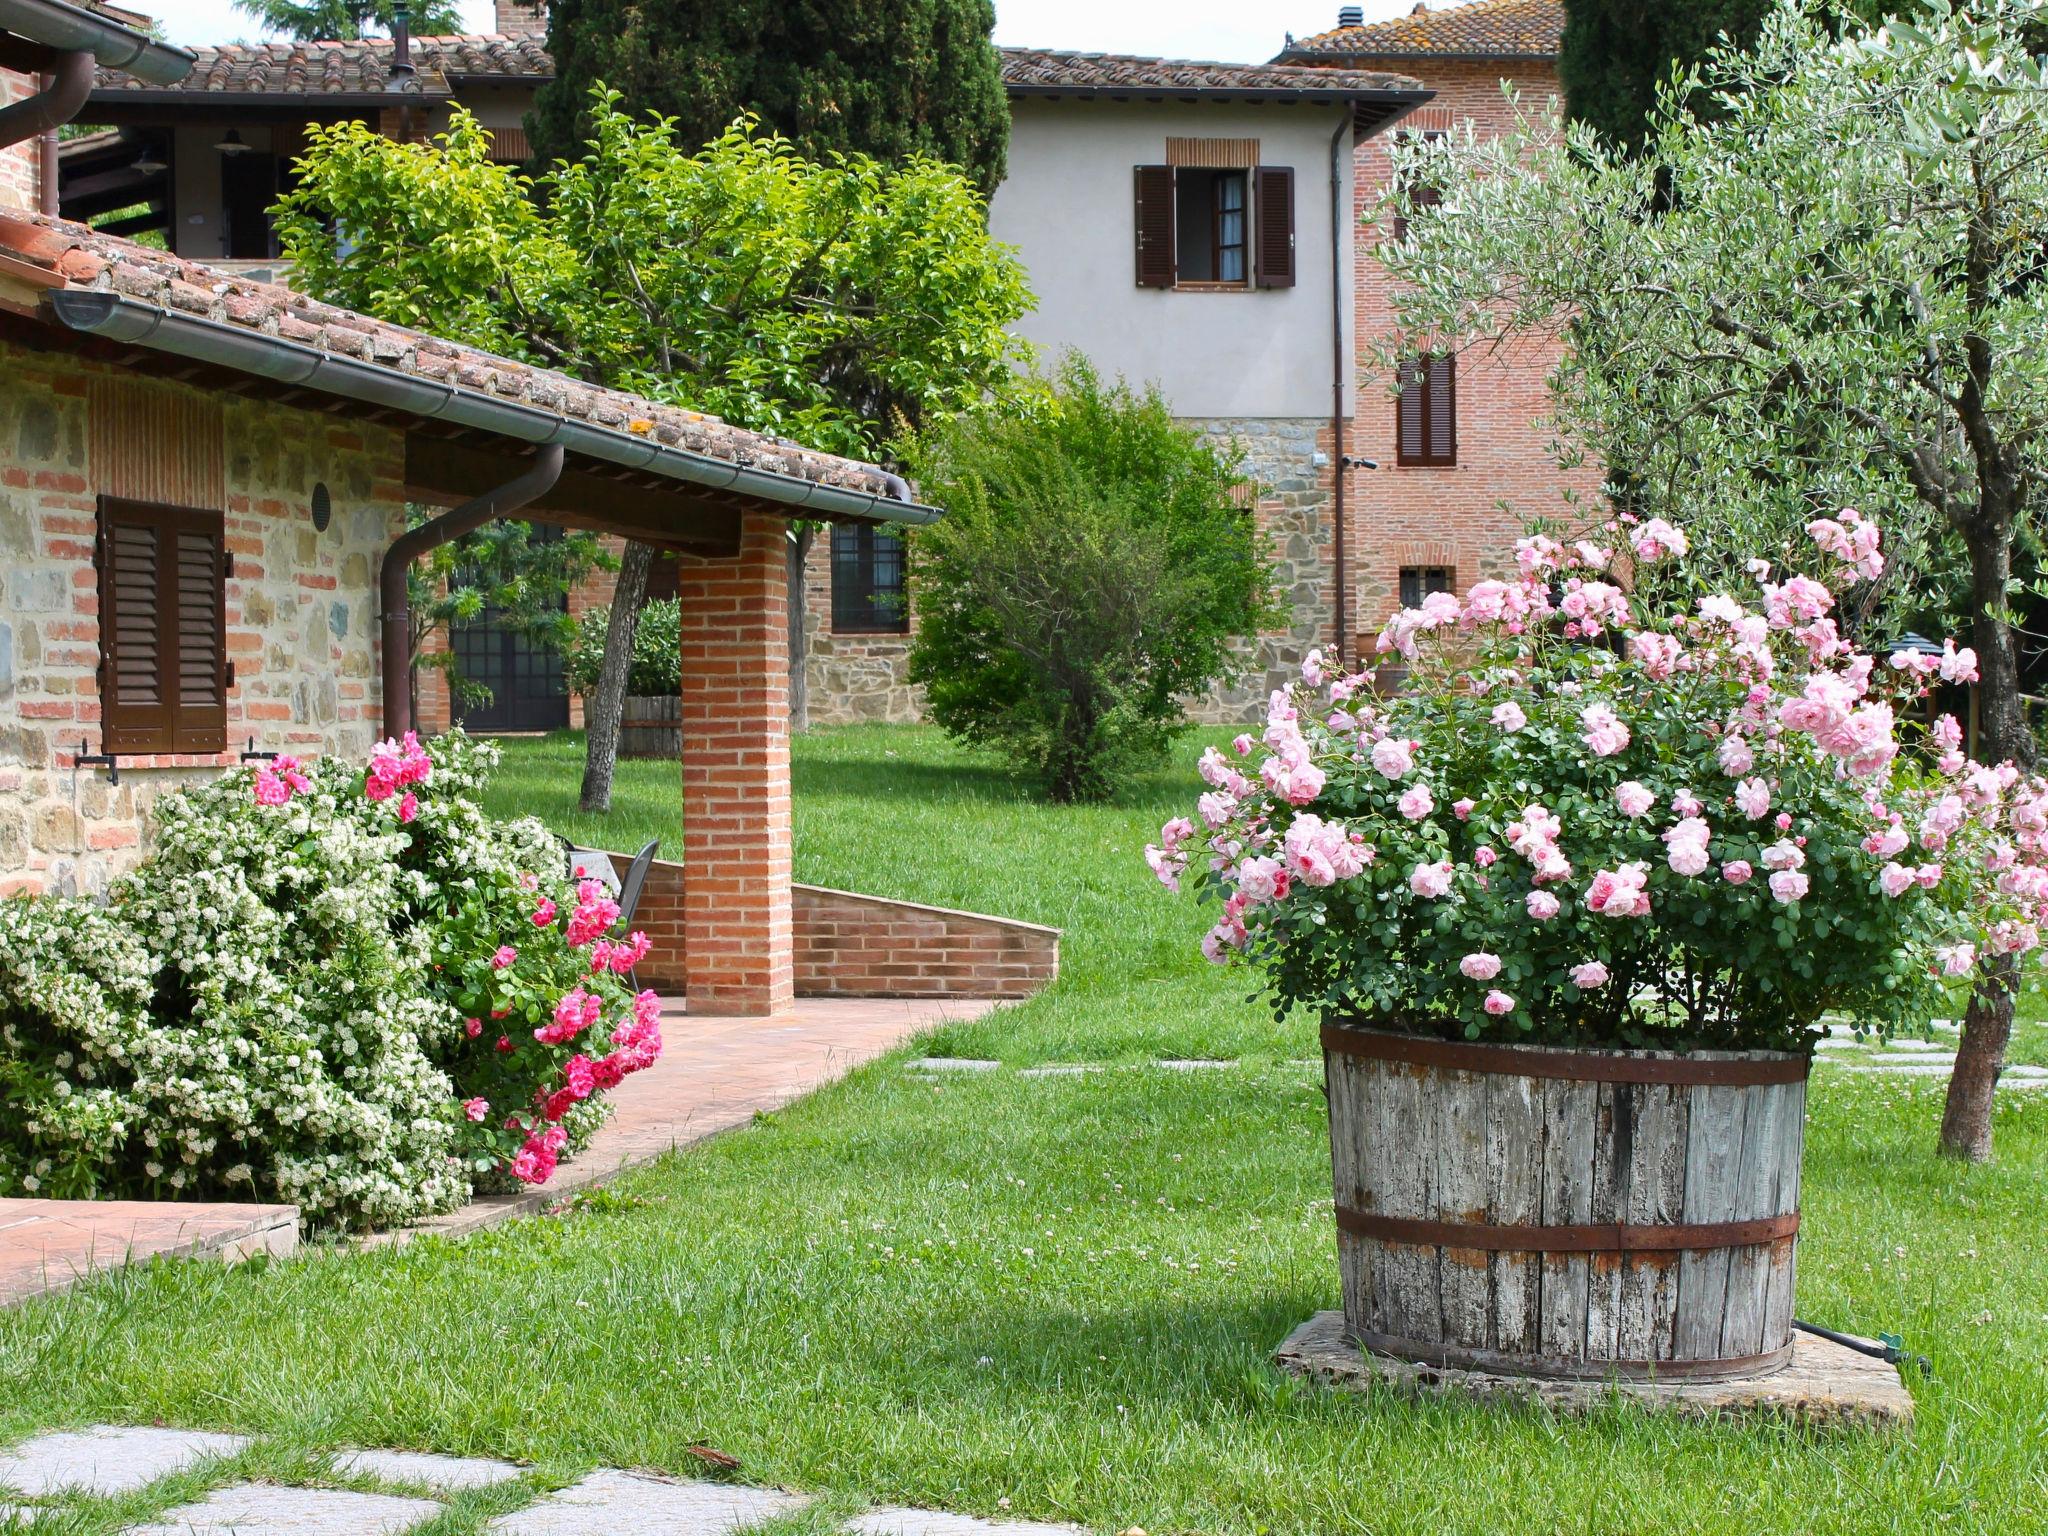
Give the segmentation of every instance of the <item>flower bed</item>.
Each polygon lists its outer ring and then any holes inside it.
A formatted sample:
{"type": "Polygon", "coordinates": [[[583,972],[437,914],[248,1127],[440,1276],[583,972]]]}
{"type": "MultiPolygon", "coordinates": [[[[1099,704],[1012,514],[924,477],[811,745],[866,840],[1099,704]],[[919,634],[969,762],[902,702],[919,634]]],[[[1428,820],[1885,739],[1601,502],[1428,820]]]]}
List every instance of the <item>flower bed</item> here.
{"type": "Polygon", "coordinates": [[[387,1225],[461,1203],[479,1179],[541,1181],[602,1122],[604,1092],[660,1054],[657,998],[631,995],[622,978],[647,948],[644,936],[610,937],[618,909],[597,882],[568,883],[559,846],[537,821],[492,821],[476,799],[496,750],[453,733],[425,749],[412,737],[379,746],[367,770],[334,760],[306,766],[288,757],[160,801],[154,851],[103,906],[51,897],[0,902],[0,1079],[12,1111],[0,1128],[0,1195],[289,1200],[317,1225],[387,1225]]]}
{"type": "Polygon", "coordinates": [[[1146,855],[1161,879],[1176,887],[1192,856],[1222,917],[1202,942],[1210,959],[1262,965],[1278,1006],[1433,1036],[1592,1046],[1805,1050],[1824,1010],[1847,1010],[1865,1027],[1917,1026],[1985,953],[2034,950],[2048,900],[2048,783],[1966,759],[1954,718],[1925,719],[1930,680],[1973,681],[1971,652],[1862,654],[1837,629],[1834,591],[1877,576],[1884,565],[1876,525],[1847,511],[1811,524],[1811,570],[1786,573],[1756,561],[1747,599],[1691,586],[1684,533],[1660,521],[1608,523],[1619,548],[1533,536],[1518,545],[1518,573],[1396,615],[1379,643],[1411,668],[1407,692],[1375,698],[1372,673],[1329,678],[1312,655],[1300,686],[1274,695],[1264,737],[1239,736],[1236,762],[1210,749],[1197,819],[1176,818],[1146,855]]]}

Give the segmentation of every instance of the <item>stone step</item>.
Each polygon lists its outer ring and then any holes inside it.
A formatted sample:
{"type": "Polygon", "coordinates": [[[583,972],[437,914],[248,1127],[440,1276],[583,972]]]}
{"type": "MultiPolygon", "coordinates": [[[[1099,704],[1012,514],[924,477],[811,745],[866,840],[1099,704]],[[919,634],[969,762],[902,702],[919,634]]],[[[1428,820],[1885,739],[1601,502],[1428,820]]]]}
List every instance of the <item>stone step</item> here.
{"type": "Polygon", "coordinates": [[[268,1484],[243,1484],[215,1490],[199,1501],[170,1510],[159,1523],[125,1528],[123,1536],[398,1536],[437,1516],[444,1506],[431,1500],[343,1490],[299,1488],[268,1484]]]}
{"type": "Polygon", "coordinates": [[[37,1436],[0,1456],[0,1488],[31,1498],[79,1492],[103,1497],[134,1491],[210,1457],[236,1456],[250,1443],[244,1436],[155,1427],[98,1426],[80,1431],[58,1432],[37,1436]]]}
{"type": "Polygon", "coordinates": [[[779,1491],[696,1480],[677,1480],[646,1474],[604,1469],[526,1508],[493,1521],[486,1529],[509,1536],[730,1536],[802,1508],[808,1500],[779,1491]]]}

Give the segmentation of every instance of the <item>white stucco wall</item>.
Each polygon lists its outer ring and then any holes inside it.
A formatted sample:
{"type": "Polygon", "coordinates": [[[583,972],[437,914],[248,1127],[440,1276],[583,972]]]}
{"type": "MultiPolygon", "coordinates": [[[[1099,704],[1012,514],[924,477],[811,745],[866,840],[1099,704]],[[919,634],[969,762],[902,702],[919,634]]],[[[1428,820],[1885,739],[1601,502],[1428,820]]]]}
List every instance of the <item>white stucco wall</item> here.
{"type": "MultiPolygon", "coordinates": [[[[1017,328],[1051,363],[1066,346],[1081,349],[1105,371],[1159,384],[1177,415],[1193,417],[1311,418],[1330,414],[1332,356],[1330,140],[1345,114],[1333,106],[1169,103],[1015,99],[1007,178],[991,200],[991,231],[1020,251],[1038,306],[1017,328]],[[1167,136],[1259,139],[1261,164],[1294,168],[1297,281],[1291,288],[1202,293],[1139,287],[1135,283],[1133,166],[1165,163],[1167,136]]],[[[1345,277],[1341,313],[1350,357],[1352,242],[1350,142],[1348,132],[1340,153],[1338,269],[1345,277]]]]}

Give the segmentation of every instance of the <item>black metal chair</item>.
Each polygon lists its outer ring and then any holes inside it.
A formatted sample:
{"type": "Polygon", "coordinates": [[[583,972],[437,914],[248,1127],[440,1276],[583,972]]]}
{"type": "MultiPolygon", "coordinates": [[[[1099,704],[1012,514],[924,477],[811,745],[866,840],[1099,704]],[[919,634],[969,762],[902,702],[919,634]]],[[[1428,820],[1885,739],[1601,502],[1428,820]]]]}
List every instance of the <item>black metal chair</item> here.
{"type": "Polygon", "coordinates": [[[646,843],[634,857],[622,879],[617,898],[621,911],[616,925],[623,929],[629,929],[651,865],[660,848],[660,839],[653,839],[646,843]]]}

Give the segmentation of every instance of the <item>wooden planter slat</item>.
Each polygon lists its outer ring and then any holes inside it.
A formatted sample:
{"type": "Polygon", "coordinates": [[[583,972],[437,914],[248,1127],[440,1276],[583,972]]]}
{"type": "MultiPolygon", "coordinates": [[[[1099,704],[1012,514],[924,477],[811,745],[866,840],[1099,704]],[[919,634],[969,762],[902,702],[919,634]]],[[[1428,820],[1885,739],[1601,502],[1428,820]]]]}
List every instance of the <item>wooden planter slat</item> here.
{"type": "Polygon", "coordinates": [[[681,753],[680,696],[647,696],[627,695],[623,701],[617,754],[624,758],[678,760],[681,753]]]}
{"type": "Polygon", "coordinates": [[[1803,1062],[1764,1053],[1712,1053],[1695,1059],[1645,1053],[1482,1051],[1450,1046],[1436,1062],[1427,1041],[1338,1028],[1324,1034],[1346,1324],[1367,1345],[1445,1364],[1556,1375],[1723,1374],[1767,1368],[1789,1354],[1804,1091],[1803,1062]],[[1622,1081],[1596,1081],[1606,1062],[1622,1081]]]}

